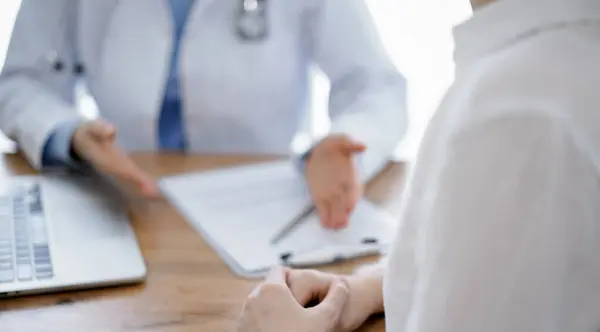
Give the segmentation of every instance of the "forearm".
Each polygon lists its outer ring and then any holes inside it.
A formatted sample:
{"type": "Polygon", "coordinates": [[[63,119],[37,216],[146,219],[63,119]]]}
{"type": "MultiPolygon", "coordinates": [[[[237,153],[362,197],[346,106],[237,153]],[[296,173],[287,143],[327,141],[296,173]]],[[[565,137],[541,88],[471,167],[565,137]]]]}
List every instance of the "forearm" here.
{"type": "Polygon", "coordinates": [[[42,158],[47,141],[59,125],[65,122],[78,120],[79,116],[74,104],[74,86],[76,78],[72,72],[55,73],[49,68],[50,64],[40,63],[40,59],[44,59],[49,49],[61,53],[61,60],[66,64],[72,63],[74,59],[70,41],[72,29],[61,29],[65,24],[64,6],[52,2],[23,0],[15,23],[4,66],[0,75],[0,130],[17,142],[19,148],[28,159],[32,166],[38,169],[42,167],[42,158]],[[61,45],[55,45],[55,40],[65,40],[61,45]]]}
{"type": "Polygon", "coordinates": [[[384,270],[383,265],[367,272],[358,273],[348,277],[348,281],[351,291],[355,291],[362,296],[362,301],[365,301],[366,307],[369,311],[369,315],[373,315],[383,313],[384,309],[383,290],[382,292],[384,270]]]}
{"type": "Polygon", "coordinates": [[[66,103],[60,101],[57,97],[37,86],[35,82],[25,79],[16,79],[12,82],[8,79],[0,77],[0,128],[6,135],[15,140],[33,167],[37,169],[42,168],[42,160],[45,145],[51,137],[53,132],[63,123],[77,121],[79,117],[76,111],[66,103]]]}
{"type": "Polygon", "coordinates": [[[309,24],[312,28],[316,62],[328,77],[331,82],[329,105],[331,124],[330,134],[346,134],[353,140],[366,146],[366,150],[357,160],[359,167],[359,177],[362,182],[368,181],[384,167],[407,128],[407,116],[406,107],[407,83],[405,78],[393,64],[384,48],[375,25],[364,0],[330,0],[319,1],[314,15],[310,16],[313,20],[309,24]]]}

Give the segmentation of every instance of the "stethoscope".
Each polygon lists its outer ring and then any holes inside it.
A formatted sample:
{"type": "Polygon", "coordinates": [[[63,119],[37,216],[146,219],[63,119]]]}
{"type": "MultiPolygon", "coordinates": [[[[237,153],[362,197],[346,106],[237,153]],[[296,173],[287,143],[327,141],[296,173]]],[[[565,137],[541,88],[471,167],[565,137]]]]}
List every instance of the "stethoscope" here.
{"type": "Polygon", "coordinates": [[[246,41],[263,41],[268,35],[267,0],[240,0],[240,3],[235,20],[236,32],[239,38],[246,41]]]}
{"type": "MultiPolygon", "coordinates": [[[[268,35],[267,0],[240,0],[235,19],[235,33],[239,39],[246,41],[263,41],[268,35]]],[[[62,60],[59,53],[64,47],[68,47],[69,41],[62,38],[56,50],[52,50],[44,55],[44,62],[50,64],[50,66],[55,73],[61,73],[70,71],[74,74],[79,76],[85,74],[85,68],[84,64],[75,60],[70,69],[65,61],[62,60]]],[[[77,26],[77,12],[72,8],[77,5],[72,3],[66,7],[70,8],[74,11],[65,10],[59,26],[59,36],[69,32],[69,25],[68,23],[69,15],[73,15],[74,23],[77,26]]],[[[70,31],[77,31],[76,28],[70,31]]],[[[75,47],[72,48],[76,52],[75,47]]],[[[65,3],[69,4],[68,0],[65,3]]]]}
{"type": "Polygon", "coordinates": [[[61,17],[57,29],[56,36],[52,42],[53,48],[42,56],[42,60],[45,65],[49,65],[52,71],[57,74],[68,73],[70,72],[76,76],[82,76],[85,72],[85,66],[75,55],[73,60],[70,64],[61,57],[61,52],[65,52],[67,48],[71,48],[71,51],[76,55],[77,53],[76,38],[69,38],[68,33],[76,33],[78,22],[77,11],[78,5],[76,0],[65,0],[61,17]]]}
{"type": "MultiPolygon", "coordinates": [[[[54,72],[59,73],[65,72],[67,66],[63,60],[61,60],[56,51],[52,51],[45,55],[45,61],[51,64],[51,67],[54,72]]],[[[76,61],[70,69],[74,75],[79,76],[83,75],[85,71],[85,67],[83,63],[76,61]]]]}

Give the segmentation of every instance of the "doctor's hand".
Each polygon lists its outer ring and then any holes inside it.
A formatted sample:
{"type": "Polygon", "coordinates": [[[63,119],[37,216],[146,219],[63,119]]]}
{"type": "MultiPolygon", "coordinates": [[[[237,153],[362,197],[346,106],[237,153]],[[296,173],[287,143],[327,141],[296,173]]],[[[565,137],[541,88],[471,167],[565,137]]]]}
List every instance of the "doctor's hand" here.
{"type": "Polygon", "coordinates": [[[334,332],[335,328],[348,294],[347,287],[342,279],[334,280],[327,295],[319,305],[311,308],[305,308],[297,302],[287,284],[290,270],[279,267],[271,271],[263,283],[256,287],[252,292],[245,303],[237,326],[237,332],[307,332],[334,332]]]}
{"type": "Polygon", "coordinates": [[[354,155],[363,152],[366,148],[363,144],[353,141],[344,135],[330,135],[313,148],[306,162],[306,178],[309,190],[322,224],[327,229],[342,229],[348,225],[350,215],[362,194],[362,187],[358,177],[358,171],[354,162],[354,155]]]}
{"type": "Polygon", "coordinates": [[[71,143],[71,147],[76,156],[80,158],[98,171],[115,178],[122,183],[131,186],[142,195],[149,197],[154,197],[158,196],[158,189],[153,179],[138,166],[133,161],[125,152],[116,145],[116,130],[113,125],[102,120],[96,120],[82,124],[78,127],[73,135],[71,143]]]}
{"type": "MultiPolygon", "coordinates": [[[[345,278],[348,288],[348,297],[334,332],[349,332],[357,329],[371,316],[383,312],[383,302],[381,274],[366,274],[349,276],[345,278]]],[[[305,306],[311,303],[319,303],[325,299],[333,289],[334,284],[342,277],[334,274],[322,272],[315,270],[291,270],[288,276],[288,284],[294,296],[301,306],[305,306]]]]}

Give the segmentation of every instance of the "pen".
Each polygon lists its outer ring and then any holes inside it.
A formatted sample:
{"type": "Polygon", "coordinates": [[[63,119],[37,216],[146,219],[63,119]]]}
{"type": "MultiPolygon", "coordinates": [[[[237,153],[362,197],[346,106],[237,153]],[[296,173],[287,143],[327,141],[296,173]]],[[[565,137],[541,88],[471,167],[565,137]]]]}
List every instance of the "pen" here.
{"type": "Polygon", "coordinates": [[[313,204],[311,204],[303,210],[300,215],[299,215],[291,221],[272,238],[271,243],[272,245],[276,244],[288,235],[294,228],[300,224],[312,213],[317,209],[313,204]]]}

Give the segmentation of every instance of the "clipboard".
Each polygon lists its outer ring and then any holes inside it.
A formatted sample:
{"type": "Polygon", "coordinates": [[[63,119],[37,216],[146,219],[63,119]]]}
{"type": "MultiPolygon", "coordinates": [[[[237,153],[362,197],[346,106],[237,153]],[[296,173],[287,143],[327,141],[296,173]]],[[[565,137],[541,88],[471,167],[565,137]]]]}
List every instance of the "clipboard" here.
{"type": "Polygon", "coordinates": [[[163,178],[159,182],[159,187],[168,200],[215,251],[235,274],[247,278],[263,277],[272,266],[282,264],[292,266],[316,266],[378,253],[391,244],[397,223],[391,215],[365,199],[360,201],[350,218],[349,228],[339,231],[324,230],[321,226],[317,216],[313,213],[287,236],[274,246],[271,242],[274,235],[305,209],[311,200],[303,178],[291,161],[277,161],[236,167],[205,172],[198,172],[163,178]]]}

